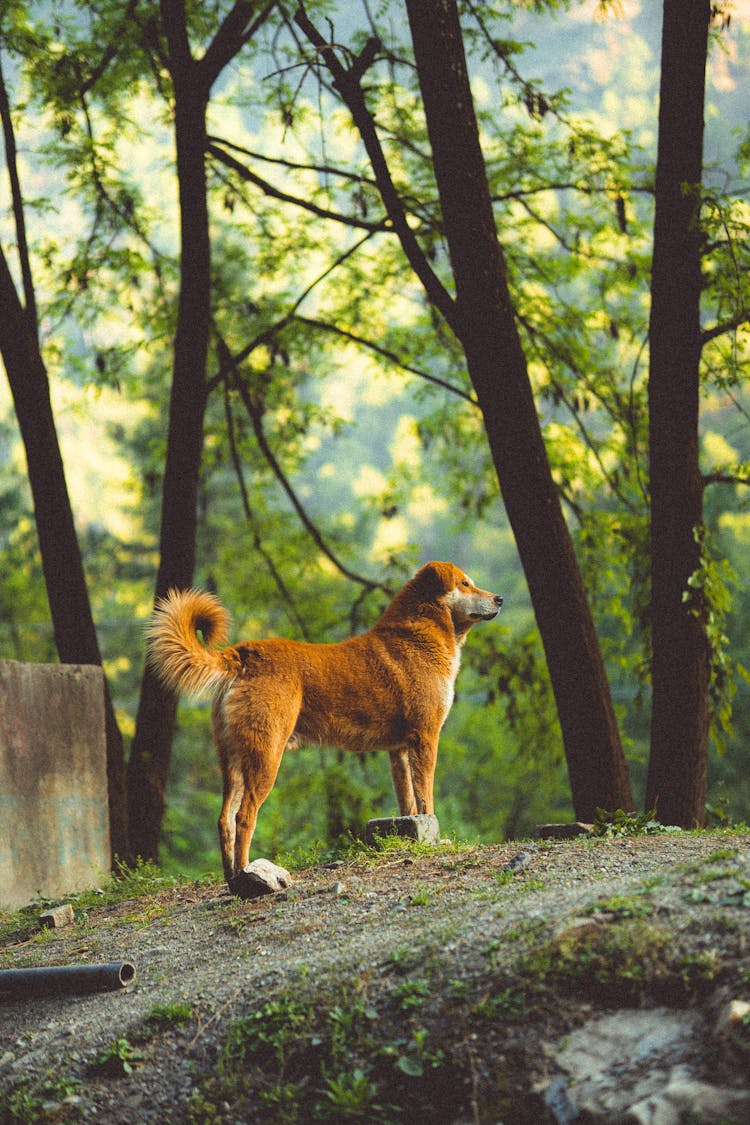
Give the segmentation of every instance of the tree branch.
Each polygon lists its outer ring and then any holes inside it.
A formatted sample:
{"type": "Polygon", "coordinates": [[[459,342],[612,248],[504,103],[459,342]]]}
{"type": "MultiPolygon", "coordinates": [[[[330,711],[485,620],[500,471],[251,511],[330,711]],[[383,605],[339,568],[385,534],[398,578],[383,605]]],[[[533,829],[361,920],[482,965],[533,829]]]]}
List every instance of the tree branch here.
{"type": "Polygon", "coordinates": [[[304,8],[300,6],[294,16],[295,22],[312,45],[332,76],[334,86],[349,109],[367,152],[383,203],[409,263],[421,282],[431,303],[439,310],[455,333],[459,337],[459,325],[455,301],[431,267],[408,223],[405,209],[396,189],[379,139],[372,114],[368,110],[364,94],[359,82],[364,72],[362,60],[369,66],[380,47],[378,40],[370,40],[348,71],[337,58],[332,44],[326,42],[306,15],[304,8]]]}
{"type": "Polygon", "coordinates": [[[348,169],[326,164],[304,163],[266,154],[261,152],[244,147],[229,139],[210,134],[206,137],[209,143],[218,145],[225,149],[230,149],[254,160],[279,166],[293,171],[312,172],[325,176],[335,176],[343,180],[348,180],[374,188],[378,188],[376,182],[348,169]]]}
{"type": "Polygon", "coordinates": [[[278,0],[272,0],[261,8],[258,0],[238,0],[225,18],[210,45],[197,65],[207,94],[224,68],[253,36],[278,4],[278,0]],[[253,15],[260,7],[257,16],[253,19],[253,15]]]}
{"type": "Polygon", "coordinates": [[[387,591],[387,586],[369,579],[351,570],[343,564],[325,542],[320,532],[306,511],[269,444],[263,426],[264,405],[256,401],[241,377],[236,358],[225,354],[222,358],[222,367],[227,363],[232,379],[232,384],[238,391],[252,424],[258,445],[261,452],[291,504],[304,528],[318,548],[344,577],[361,585],[369,591],[379,589],[387,591]]]}
{"type": "MultiPolygon", "coordinates": [[[[242,504],[247,521],[251,528],[253,547],[264,561],[273,580],[301,636],[306,640],[311,640],[304,618],[299,612],[290,591],[269,553],[265,548],[259,532],[256,519],[251,507],[243,472],[241,459],[237,448],[234,423],[229,394],[229,380],[224,383],[224,410],[231,458],[238,484],[242,504]]],[[[225,341],[219,337],[218,341],[219,361],[223,367],[232,358],[225,341]]]]}
{"type": "Polygon", "coordinates": [[[388,230],[388,221],[383,219],[375,223],[349,216],[323,208],[307,200],[285,193],[253,172],[246,166],[224,151],[216,143],[208,142],[207,152],[229,168],[236,172],[243,180],[256,186],[268,196],[304,209],[320,218],[337,222],[344,225],[368,231],[372,233],[388,230]]]}
{"type": "Polygon", "coordinates": [[[703,330],[700,338],[702,347],[714,339],[722,335],[732,332],[745,325],[750,323],[750,308],[741,308],[732,319],[726,322],[718,324],[710,328],[703,330]]]}
{"type": "Polygon", "coordinates": [[[35,340],[38,336],[38,316],[26,232],[23,199],[17,167],[17,151],[10,107],[0,56],[0,119],[2,123],[7,167],[10,184],[15,230],[24,293],[25,313],[29,329],[35,340]]]}
{"type": "MultiPolygon", "coordinates": [[[[734,485],[750,486],[750,472],[732,472],[724,470],[717,470],[707,474],[703,474],[702,479],[704,489],[715,483],[722,483],[734,485]]],[[[742,466],[744,470],[748,466],[742,466]]]]}
{"type": "Polygon", "coordinates": [[[120,37],[118,33],[120,28],[125,28],[134,16],[139,0],[129,0],[126,8],[111,41],[106,48],[98,64],[91,72],[86,80],[82,84],[79,96],[84,97],[94,86],[106,71],[110,64],[117,55],[120,45],[120,37]]]}
{"type": "MultiPolygon", "coordinates": [[[[344,261],[353,254],[372,236],[368,233],[353,246],[347,249],[312,282],[307,287],[298,297],[288,311],[274,323],[260,332],[234,356],[230,356],[230,367],[234,367],[245,360],[256,348],[272,341],[284,327],[288,325],[296,316],[297,310],[313,289],[344,261]]],[[[211,392],[225,377],[229,368],[222,366],[219,370],[209,381],[207,385],[207,393],[211,392]]]]}
{"type": "Polygon", "coordinates": [[[405,371],[446,390],[470,403],[473,407],[478,407],[476,397],[458,386],[413,366],[408,364],[394,352],[373,341],[331,323],[318,319],[295,315],[294,320],[320,330],[335,334],[345,339],[374,352],[405,371]]]}

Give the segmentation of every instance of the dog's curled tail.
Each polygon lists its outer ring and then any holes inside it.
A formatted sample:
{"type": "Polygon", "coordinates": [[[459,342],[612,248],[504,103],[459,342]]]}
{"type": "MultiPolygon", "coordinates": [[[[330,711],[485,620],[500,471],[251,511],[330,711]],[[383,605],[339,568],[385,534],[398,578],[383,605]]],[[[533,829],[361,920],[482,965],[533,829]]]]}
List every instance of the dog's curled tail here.
{"type": "Polygon", "coordinates": [[[227,642],[230,619],[228,612],[214,595],[195,589],[181,590],[171,589],[166,596],[158,601],[151,621],[147,629],[147,663],[169,688],[192,695],[214,694],[234,676],[233,662],[218,649],[227,642]],[[203,644],[198,635],[198,630],[203,635],[203,644]]]}

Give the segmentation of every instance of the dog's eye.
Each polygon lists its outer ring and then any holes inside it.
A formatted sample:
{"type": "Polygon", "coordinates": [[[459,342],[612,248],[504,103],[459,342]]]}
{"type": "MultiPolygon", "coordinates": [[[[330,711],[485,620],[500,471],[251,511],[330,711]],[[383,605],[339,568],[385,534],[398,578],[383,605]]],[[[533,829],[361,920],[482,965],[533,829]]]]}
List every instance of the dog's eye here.
{"type": "Polygon", "coordinates": [[[467,579],[463,579],[460,585],[468,587],[470,584],[468,580],[467,579]]]}

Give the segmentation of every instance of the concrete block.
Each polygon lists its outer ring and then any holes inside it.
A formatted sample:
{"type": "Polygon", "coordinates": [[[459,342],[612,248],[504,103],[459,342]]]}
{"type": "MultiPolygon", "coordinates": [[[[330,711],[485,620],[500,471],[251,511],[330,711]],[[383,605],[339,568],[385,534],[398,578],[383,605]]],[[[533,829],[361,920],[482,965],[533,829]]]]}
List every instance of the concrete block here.
{"type": "Polygon", "coordinates": [[[437,817],[430,814],[419,814],[412,816],[406,816],[372,819],[367,822],[365,829],[365,842],[371,846],[375,843],[377,838],[394,835],[409,838],[421,843],[436,844],[440,841],[440,829],[437,817]]]}
{"type": "Polygon", "coordinates": [[[0,905],[7,908],[22,906],[39,897],[58,897],[97,885],[110,868],[103,673],[100,667],[76,665],[36,665],[0,660],[0,905]]]}
{"type": "Polygon", "coordinates": [[[68,903],[50,909],[44,912],[39,915],[39,923],[44,928],[61,928],[74,923],[74,913],[72,905],[68,903]]]}

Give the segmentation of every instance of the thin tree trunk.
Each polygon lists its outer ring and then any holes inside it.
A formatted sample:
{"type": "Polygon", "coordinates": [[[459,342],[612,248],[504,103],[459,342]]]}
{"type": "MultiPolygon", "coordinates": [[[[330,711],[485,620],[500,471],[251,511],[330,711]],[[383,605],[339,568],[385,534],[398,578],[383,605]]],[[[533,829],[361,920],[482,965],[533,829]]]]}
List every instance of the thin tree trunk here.
{"type": "MultiPolygon", "coordinates": [[[[155,596],[162,597],[170,588],[190,586],[194,572],[197,523],[197,500],[202,454],[204,420],[207,396],[206,369],[211,319],[211,261],[205,157],[206,147],[206,112],[211,89],[224,68],[261,27],[276,6],[273,0],[236,0],[223,19],[210,45],[197,61],[190,52],[185,0],[160,0],[161,19],[168,46],[168,63],[173,85],[175,140],[180,212],[181,271],[161,520],[160,559],[155,596]]],[[[146,668],[143,676],[135,734],[128,766],[128,794],[132,853],[145,859],[157,860],[177,702],[146,668]]]]}
{"type": "Polygon", "coordinates": [[[702,486],[698,448],[701,274],[700,189],[702,178],[703,121],[710,1],[706,0],[664,0],[653,262],[651,288],[649,411],[650,423],[652,683],[651,749],[646,796],[647,808],[655,807],[660,821],[690,827],[704,822],[709,715],[709,654],[703,614],[685,599],[689,578],[701,565],[696,533],[702,522],[702,486]]]}
{"type": "MultiPolygon", "coordinates": [[[[170,587],[188,587],[193,580],[197,521],[197,495],[202,453],[206,392],[206,368],[210,321],[210,248],[204,155],[206,142],[205,117],[208,91],[189,52],[183,5],[164,0],[162,12],[168,39],[175,101],[175,137],[180,210],[181,281],[176,332],[161,520],[160,563],[156,586],[156,597],[163,596],[170,587]]],[[[128,766],[128,794],[131,853],[146,859],[157,860],[176,709],[176,700],[146,668],[142,682],[136,729],[128,766]]]]}
{"type": "Polygon", "coordinates": [[[469,373],[479,401],[505,505],[519,551],[546,654],[561,725],[576,817],[593,820],[597,807],[632,809],[632,797],[605,671],[581,575],[547,459],[508,286],[503,255],[499,245],[468,78],[461,31],[455,0],[406,0],[456,291],[456,330],[465,350],[469,373]]]}
{"type": "MultiPolygon", "coordinates": [[[[0,349],[8,377],[26,455],[28,475],[34,504],[36,526],[57,651],[61,662],[102,665],[101,658],[52,410],[47,374],[31,324],[33,318],[28,316],[20,301],[4,255],[0,250],[0,349]]],[[[108,687],[105,680],[105,712],[111,856],[128,857],[123,746],[108,687]]]]}

